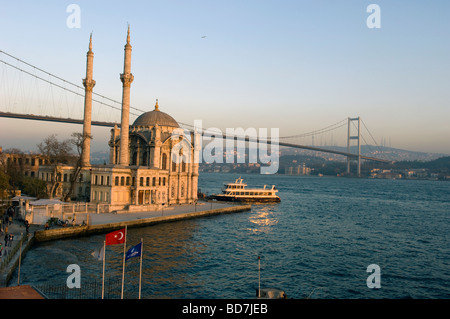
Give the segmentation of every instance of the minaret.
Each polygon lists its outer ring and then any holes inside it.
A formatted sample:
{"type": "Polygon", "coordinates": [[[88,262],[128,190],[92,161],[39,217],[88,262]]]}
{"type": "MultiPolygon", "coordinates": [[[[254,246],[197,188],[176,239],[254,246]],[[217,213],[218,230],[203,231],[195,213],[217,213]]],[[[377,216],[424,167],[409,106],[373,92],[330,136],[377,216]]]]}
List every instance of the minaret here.
{"type": "Polygon", "coordinates": [[[90,151],[91,129],[92,102],[92,90],[96,83],[93,79],[93,61],[94,55],[92,49],[92,32],[90,36],[89,50],[87,53],[86,78],[82,80],[85,88],[84,116],[83,127],[83,141],[81,159],[81,166],[86,167],[90,166],[90,151]]]}
{"type": "Polygon", "coordinates": [[[125,46],[124,67],[124,72],[119,76],[123,84],[122,105],[121,121],[120,138],[120,151],[119,164],[121,165],[128,166],[130,158],[129,153],[129,122],[130,100],[130,87],[135,77],[130,73],[131,67],[131,53],[132,47],[130,44],[130,27],[128,24],[127,42],[125,46]]]}

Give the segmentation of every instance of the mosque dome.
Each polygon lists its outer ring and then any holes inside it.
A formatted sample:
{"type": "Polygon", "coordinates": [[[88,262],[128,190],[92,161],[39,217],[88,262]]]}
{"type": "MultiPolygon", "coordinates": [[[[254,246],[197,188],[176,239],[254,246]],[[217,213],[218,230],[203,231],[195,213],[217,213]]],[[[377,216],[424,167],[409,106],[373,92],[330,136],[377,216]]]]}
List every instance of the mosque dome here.
{"type": "Polygon", "coordinates": [[[133,126],[154,126],[157,124],[161,126],[179,127],[178,123],[169,115],[159,110],[158,101],[156,101],[155,110],[147,112],[142,114],[134,121],[133,126]]]}

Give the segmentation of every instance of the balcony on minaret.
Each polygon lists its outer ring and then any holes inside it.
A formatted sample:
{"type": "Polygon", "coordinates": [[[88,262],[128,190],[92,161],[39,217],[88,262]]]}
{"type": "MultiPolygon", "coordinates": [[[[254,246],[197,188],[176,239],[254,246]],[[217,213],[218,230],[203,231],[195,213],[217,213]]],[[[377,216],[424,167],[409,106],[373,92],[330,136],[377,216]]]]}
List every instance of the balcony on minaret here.
{"type": "Polygon", "coordinates": [[[88,79],[87,78],[83,79],[83,86],[87,89],[85,90],[91,91],[92,91],[92,90],[96,83],[96,81],[92,79],[88,79]]]}
{"type": "Polygon", "coordinates": [[[134,76],[130,73],[123,73],[119,75],[124,87],[129,87],[132,82],[133,82],[134,78],[134,76]]]}

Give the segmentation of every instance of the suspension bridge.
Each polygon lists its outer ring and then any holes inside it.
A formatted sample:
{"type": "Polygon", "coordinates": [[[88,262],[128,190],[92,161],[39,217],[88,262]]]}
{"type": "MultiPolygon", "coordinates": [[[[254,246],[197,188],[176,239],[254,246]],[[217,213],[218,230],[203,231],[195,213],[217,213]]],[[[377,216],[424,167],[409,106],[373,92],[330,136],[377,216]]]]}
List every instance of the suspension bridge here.
{"type": "MultiPolygon", "coordinates": [[[[0,117],[7,118],[77,124],[83,124],[83,111],[84,87],[71,82],[0,50],[0,62],[2,62],[0,85],[0,117]]],[[[339,155],[347,157],[347,173],[350,173],[350,165],[353,160],[357,163],[357,175],[360,176],[361,160],[389,163],[392,161],[379,157],[367,156],[361,153],[362,141],[366,145],[370,145],[364,137],[369,137],[376,149],[374,153],[382,154],[381,150],[365,123],[360,117],[349,117],[340,121],[317,130],[300,134],[280,137],[276,141],[257,139],[247,136],[242,136],[222,134],[223,139],[243,140],[247,142],[254,142],[277,143],[281,146],[339,155]],[[356,147],[356,152],[350,152],[356,147]],[[366,135],[361,132],[365,130],[366,135]]],[[[96,106],[97,111],[92,114],[97,120],[93,119],[91,125],[109,127],[120,126],[120,120],[121,102],[97,93],[93,92],[92,104],[96,106]]],[[[136,117],[147,111],[130,106],[130,117],[136,117]]],[[[194,126],[178,122],[185,131],[193,132],[194,126]]],[[[201,134],[205,136],[214,134],[204,130],[201,134]]]]}

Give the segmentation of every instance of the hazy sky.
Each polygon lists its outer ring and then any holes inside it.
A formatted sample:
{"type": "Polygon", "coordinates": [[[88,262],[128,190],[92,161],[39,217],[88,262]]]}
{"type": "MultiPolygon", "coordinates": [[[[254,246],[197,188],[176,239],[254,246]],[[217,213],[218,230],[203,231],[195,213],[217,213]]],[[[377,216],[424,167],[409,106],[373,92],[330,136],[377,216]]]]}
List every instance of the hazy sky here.
{"type": "MultiPolygon", "coordinates": [[[[202,120],[205,127],[279,128],[281,137],[316,130],[350,117],[361,116],[378,143],[384,138],[394,147],[420,151],[450,153],[450,1],[382,0],[298,0],[294,1],[256,0],[58,1],[2,1],[0,5],[0,49],[38,67],[79,85],[84,77],[89,35],[93,32],[95,92],[121,101],[121,84],[119,76],[123,69],[123,56],[128,22],[131,26],[132,72],[135,78],[131,88],[131,105],[142,110],[152,110],[157,98],[161,110],[183,123],[193,124],[195,120],[202,120]],[[371,4],[379,4],[381,28],[368,28],[366,21],[370,14],[366,8],[371,4]],[[71,3],[80,7],[80,28],[68,28],[67,19],[73,13],[66,10],[71,3]]],[[[0,63],[0,111],[81,117],[82,99],[49,86],[0,63]]],[[[82,130],[81,126],[0,118],[0,146],[31,149],[52,132],[62,138],[82,130]]],[[[93,149],[107,149],[109,128],[93,128],[93,149]]],[[[94,119],[118,120],[118,113],[94,103],[94,119]]],[[[19,63],[0,53],[0,59],[19,67],[19,63]]]]}

